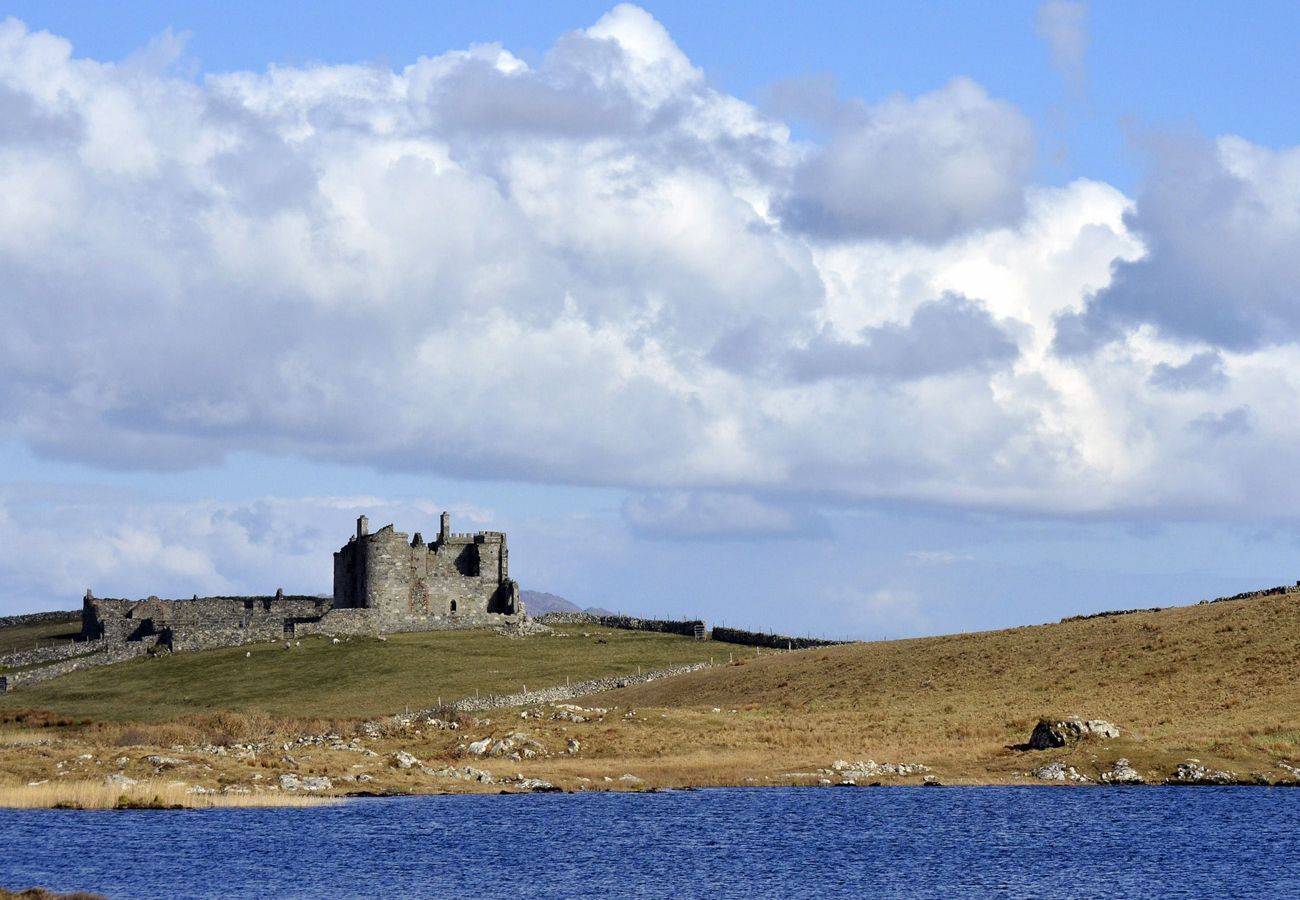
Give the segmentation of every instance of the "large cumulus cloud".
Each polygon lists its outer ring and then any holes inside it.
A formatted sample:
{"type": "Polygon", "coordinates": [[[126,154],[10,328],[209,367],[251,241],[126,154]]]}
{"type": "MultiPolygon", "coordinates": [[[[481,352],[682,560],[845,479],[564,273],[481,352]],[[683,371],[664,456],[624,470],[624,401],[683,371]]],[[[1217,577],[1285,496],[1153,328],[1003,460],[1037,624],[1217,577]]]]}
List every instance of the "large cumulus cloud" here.
{"type": "Polygon", "coordinates": [[[0,215],[0,435],[50,457],[135,469],[191,468],[240,450],[464,477],[621,486],[637,492],[623,512],[640,534],[686,528],[731,535],[753,507],[790,499],[788,532],[808,532],[810,503],[884,500],[1074,513],[1136,509],[1246,508],[1279,465],[1270,449],[1295,436],[1280,411],[1297,393],[1291,263],[1280,252],[1294,236],[1293,156],[1227,140],[1179,157],[1133,202],[1104,183],[1033,186],[1034,128],[1017,108],[961,76],[919,96],[832,102],[825,141],[796,141],[784,123],[715,88],[647,12],[619,5],[591,27],[562,36],[536,66],[491,43],[423,58],[398,72],[382,66],[303,66],[184,78],[160,51],[120,64],[77,58],[67,41],[9,20],[0,26],[0,215]]]}
{"type": "Polygon", "coordinates": [[[1085,311],[1062,320],[1058,346],[1065,353],[1087,352],[1146,323],[1171,339],[1243,351],[1300,339],[1300,307],[1296,291],[1300,270],[1300,148],[1269,149],[1232,135],[1209,141],[1196,134],[1184,133],[1150,138],[1152,174],[1144,186],[1129,223],[1148,245],[1144,257],[1117,265],[1112,283],[1092,297],[1085,311]]]}

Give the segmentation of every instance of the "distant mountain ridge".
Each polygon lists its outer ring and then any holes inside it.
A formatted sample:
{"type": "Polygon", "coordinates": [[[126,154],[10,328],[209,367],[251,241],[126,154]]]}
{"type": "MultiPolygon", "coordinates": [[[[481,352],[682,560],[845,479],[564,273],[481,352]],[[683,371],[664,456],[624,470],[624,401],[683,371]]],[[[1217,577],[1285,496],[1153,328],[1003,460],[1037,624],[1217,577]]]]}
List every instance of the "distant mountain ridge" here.
{"type": "Polygon", "coordinates": [[[521,590],[520,597],[528,614],[534,616],[552,612],[584,612],[594,615],[613,615],[610,611],[597,607],[590,607],[585,609],[560,596],[547,592],[528,590],[521,590]]]}

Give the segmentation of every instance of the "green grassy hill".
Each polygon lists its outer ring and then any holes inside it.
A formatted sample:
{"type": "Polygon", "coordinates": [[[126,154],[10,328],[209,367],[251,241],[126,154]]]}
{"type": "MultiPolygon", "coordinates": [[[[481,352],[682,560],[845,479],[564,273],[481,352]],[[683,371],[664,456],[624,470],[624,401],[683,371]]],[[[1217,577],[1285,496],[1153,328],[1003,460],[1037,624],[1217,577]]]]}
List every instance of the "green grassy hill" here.
{"type": "MultiPolygon", "coordinates": [[[[675,636],[572,625],[544,636],[512,640],[487,631],[431,632],[388,635],[387,639],[351,638],[336,644],[325,638],[304,639],[288,651],[282,643],[179,653],[84,670],[0,696],[0,708],[39,707],[68,717],[115,721],[155,721],[185,715],[229,710],[306,718],[354,718],[379,716],[476,695],[510,692],[584,680],[707,660],[718,651],[715,645],[675,636]]],[[[0,630],[0,647],[7,634],[0,630]]]]}

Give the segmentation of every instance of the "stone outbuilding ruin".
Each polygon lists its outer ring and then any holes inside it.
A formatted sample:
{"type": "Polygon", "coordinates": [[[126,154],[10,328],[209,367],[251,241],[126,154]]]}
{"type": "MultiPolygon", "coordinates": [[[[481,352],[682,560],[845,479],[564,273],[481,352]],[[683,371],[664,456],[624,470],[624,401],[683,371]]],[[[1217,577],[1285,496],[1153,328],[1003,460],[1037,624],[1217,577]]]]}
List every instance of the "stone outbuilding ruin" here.
{"type": "Polygon", "coordinates": [[[418,531],[412,539],[389,524],[371,534],[366,516],[358,518],[356,534],[334,555],[333,598],[293,595],[194,598],[187,600],[133,600],[97,598],[88,590],[82,608],[82,638],[114,645],[194,650],[319,634],[375,635],[392,632],[474,628],[521,623],[526,616],[516,582],[509,578],[507,539],[503,532],[451,533],[449,512],[442,512],[437,539],[428,543],[418,531]]]}

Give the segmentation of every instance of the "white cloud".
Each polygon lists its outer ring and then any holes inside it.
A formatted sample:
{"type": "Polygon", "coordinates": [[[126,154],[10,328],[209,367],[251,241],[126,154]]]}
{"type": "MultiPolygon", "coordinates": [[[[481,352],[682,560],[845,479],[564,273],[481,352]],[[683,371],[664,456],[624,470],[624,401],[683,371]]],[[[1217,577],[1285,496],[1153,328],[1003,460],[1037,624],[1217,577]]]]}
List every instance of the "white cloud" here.
{"type": "Polygon", "coordinates": [[[1147,243],[1148,253],[1118,266],[1112,284],[1099,291],[1082,314],[1065,318],[1057,342],[1063,352],[1087,352],[1148,323],[1172,339],[1247,351],[1300,338],[1300,304],[1295,301],[1294,286],[1300,278],[1300,257],[1293,251],[1300,239],[1300,147],[1269,149],[1231,135],[1208,141],[1196,134],[1160,135],[1147,141],[1153,159],[1153,174],[1145,184],[1129,224],[1147,243]]]}
{"type": "Polygon", "coordinates": [[[1054,63],[1070,83],[1077,88],[1081,83],[1084,71],[1085,55],[1089,41],[1086,24],[1088,9],[1087,3],[1072,0],[1049,0],[1039,7],[1036,18],[1037,31],[1047,43],[1054,63]]]}
{"type": "Polygon", "coordinates": [[[461,502],[439,504],[370,496],[343,497],[257,498],[236,502],[162,500],[130,492],[100,488],[63,488],[44,485],[0,485],[0,610],[27,611],[41,607],[76,608],[85,589],[92,588],[98,596],[120,597],[269,594],[281,586],[289,593],[329,594],[332,589],[331,554],[352,534],[356,516],[368,515],[373,529],[391,522],[401,531],[437,533],[439,511],[450,510],[456,531],[502,527],[492,511],[461,502]]]}
{"type": "MultiPolygon", "coordinates": [[[[1295,341],[1296,150],[1263,149],[1236,138],[1164,155],[1138,205],[1109,185],[1083,180],[1059,187],[1030,186],[1035,136],[1023,113],[965,78],[920,97],[840,103],[825,147],[794,142],[786,126],[714,87],[644,10],[620,5],[591,28],[564,36],[535,67],[495,44],[423,58],[398,73],[375,65],[282,67],[189,80],[167,73],[176,40],[160,40],[153,59],[117,64],[74,58],[67,42],[8,19],[0,28],[0,240],[0,435],[46,455],[116,468],[189,468],[243,450],[462,477],[623,486],[640,496],[629,509],[645,523],[734,522],[748,498],[793,497],[792,507],[880,500],[1054,513],[1246,513],[1263,500],[1289,501],[1282,448],[1300,438],[1291,410],[1300,389],[1295,341]],[[1055,354],[1077,331],[1095,353],[1055,354]]],[[[169,563],[190,582],[219,585],[224,568],[121,532],[120,549],[169,563]]]]}
{"type": "Polygon", "coordinates": [[[959,77],[940,89],[912,100],[896,95],[873,107],[851,106],[842,116],[827,146],[812,153],[794,175],[793,188],[780,207],[787,226],[830,238],[902,236],[937,242],[974,229],[1016,223],[1024,209],[1024,193],[1032,171],[1035,151],[1032,125],[1014,105],[990,98],[979,84],[959,77]]]}

